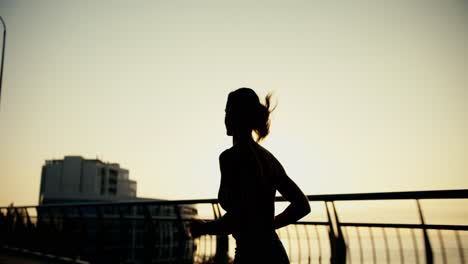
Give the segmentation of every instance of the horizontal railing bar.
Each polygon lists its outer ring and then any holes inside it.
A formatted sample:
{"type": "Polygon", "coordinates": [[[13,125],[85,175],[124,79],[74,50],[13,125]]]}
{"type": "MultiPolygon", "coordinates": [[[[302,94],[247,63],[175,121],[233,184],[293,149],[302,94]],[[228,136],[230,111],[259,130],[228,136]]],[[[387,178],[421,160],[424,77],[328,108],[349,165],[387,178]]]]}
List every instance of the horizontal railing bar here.
{"type": "Polygon", "coordinates": [[[428,225],[428,224],[424,225],[418,224],[409,224],[377,223],[362,223],[344,222],[340,222],[340,225],[344,226],[363,227],[373,227],[394,228],[403,228],[424,229],[449,230],[457,230],[468,231],[468,225],[442,225],[432,224],[428,225]]]}
{"type": "MultiPolygon", "coordinates": [[[[122,219],[127,220],[145,220],[144,216],[140,216],[136,215],[134,216],[130,215],[122,216],[122,217],[114,215],[105,215],[101,217],[94,215],[83,215],[82,217],[74,215],[74,216],[67,215],[67,219],[72,220],[79,220],[83,218],[88,219],[101,219],[101,218],[105,220],[118,220],[122,219]]],[[[150,218],[154,220],[167,221],[178,221],[178,218],[174,216],[153,216],[150,218]]]]}
{"type": "MultiPolygon", "coordinates": [[[[195,199],[193,200],[149,200],[137,201],[133,200],[129,201],[100,202],[78,203],[64,203],[50,204],[27,206],[14,206],[14,208],[22,209],[31,208],[44,208],[67,207],[86,207],[105,206],[134,205],[132,206],[145,205],[177,205],[200,204],[205,204],[216,203],[219,201],[216,199],[195,199]]],[[[8,209],[8,206],[0,207],[0,209],[8,209]]]]}
{"type": "Polygon", "coordinates": [[[307,196],[310,201],[338,201],[361,200],[389,200],[412,199],[464,199],[468,198],[468,189],[459,189],[457,190],[444,190],[422,191],[393,192],[362,193],[341,194],[319,195],[311,195],[307,196]]]}
{"type": "MultiPolygon", "coordinates": [[[[394,192],[362,193],[340,194],[307,195],[309,201],[341,201],[364,200],[390,200],[413,199],[468,199],[468,189],[459,189],[457,190],[444,190],[422,191],[394,192]]],[[[74,203],[51,204],[30,206],[15,206],[15,208],[39,208],[70,207],[82,207],[99,206],[138,205],[173,205],[204,204],[217,203],[218,199],[194,199],[190,200],[134,200],[126,201],[104,202],[74,203]]],[[[276,201],[285,201],[284,197],[276,197],[276,201]]],[[[0,207],[0,209],[6,209],[10,207],[5,206],[4,207],[0,207]]]]}
{"type": "Polygon", "coordinates": [[[300,222],[296,222],[295,224],[300,225],[327,225],[327,226],[331,224],[329,222],[319,221],[298,221],[300,222]]]}

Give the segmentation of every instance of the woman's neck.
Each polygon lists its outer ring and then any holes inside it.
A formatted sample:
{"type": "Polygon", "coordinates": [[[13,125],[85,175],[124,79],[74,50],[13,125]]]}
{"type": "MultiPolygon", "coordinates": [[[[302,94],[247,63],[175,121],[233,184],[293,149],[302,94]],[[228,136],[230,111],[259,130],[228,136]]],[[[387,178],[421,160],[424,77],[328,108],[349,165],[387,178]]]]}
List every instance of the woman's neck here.
{"type": "Polygon", "coordinates": [[[252,132],[250,131],[246,131],[239,133],[235,133],[233,136],[233,145],[235,145],[239,143],[252,142],[254,141],[252,137],[252,132]]]}

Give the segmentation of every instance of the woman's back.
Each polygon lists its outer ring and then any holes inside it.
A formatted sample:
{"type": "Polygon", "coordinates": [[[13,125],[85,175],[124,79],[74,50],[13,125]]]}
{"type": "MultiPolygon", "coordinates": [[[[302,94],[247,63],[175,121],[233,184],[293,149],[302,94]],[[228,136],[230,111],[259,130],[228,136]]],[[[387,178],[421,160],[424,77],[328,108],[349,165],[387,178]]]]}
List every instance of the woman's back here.
{"type": "Polygon", "coordinates": [[[223,152],[220,157],[221,174],[221,187],[219,193],[219,199],[223,208],[232,215],[235,227],[233,231],[235,237],[239,239],[274,232],[274,201],[278,183],[278,179],[284,171],[279,163],[271,153],[253,141],[239,142],[231,148],[223,152]]]}
{"type": "Polygon", "coordinates": [[[275,215],[274,204],[278,181],[284,171],[279,163],[271,153],[253,141],[238,143],[221,154],[220,159],[222,177],[219,198],[221,204],[230,216],[233,236],[236,240],[236,262],[241,263],[255,263],[259,261],[271,263],[288,263],[287,255],[275,231],[274,219],[275,215]]]}

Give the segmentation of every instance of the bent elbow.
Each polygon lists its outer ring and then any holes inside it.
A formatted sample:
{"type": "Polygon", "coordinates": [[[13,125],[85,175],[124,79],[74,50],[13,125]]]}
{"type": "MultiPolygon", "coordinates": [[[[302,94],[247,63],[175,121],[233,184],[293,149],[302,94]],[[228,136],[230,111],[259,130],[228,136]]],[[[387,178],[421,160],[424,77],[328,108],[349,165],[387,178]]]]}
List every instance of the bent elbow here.
{"type": "Polygon", "coordinates": [[[310,213],[311,212],[311,208],[308,200],[305,200],[299,204],[296,205],[296,211],[298,219],[298,220],[304,217],[310,213]]]}
{"type": "Polygon", "coordinates": [[[302,211],[302,215],[303,213],[302,217],[304,217],[310,213],[311,212],[311,208],[308,199],[304,204],[302,211]]]}

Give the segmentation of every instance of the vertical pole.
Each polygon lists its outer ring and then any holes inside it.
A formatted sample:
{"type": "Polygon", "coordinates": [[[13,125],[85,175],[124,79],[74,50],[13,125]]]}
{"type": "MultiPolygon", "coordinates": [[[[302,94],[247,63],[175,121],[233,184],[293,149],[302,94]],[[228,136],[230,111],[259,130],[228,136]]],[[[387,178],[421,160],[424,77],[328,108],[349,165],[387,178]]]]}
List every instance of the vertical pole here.
{"type": "Polygon", "coordinates": [[[153,263],[153,259],[155,247],[155,242],[154,238],[155,234],[155,229],[151,213],[148,207],[148,205],[144,204],[143,205],[143,210],[145,221],[144,245],[144,258],[143,263],[153,263]]]}
{"type": "Polygon", "coordinates": [[[41,239],[44,228],[43,218],[44,216],[44,212],[43,208],[40,208],[40,206],[36,206],[35,208],[37,217],[36,222],[36,229],[34,233],[34,241],[33,239],[34,246],[34,250],[37,251],[41,250],[42,243],[41,239]]]}
{"type": "Polygon", "coordinates": [[[183,263],[185,259],[186,255],[186,244],[188,236],[187,236],[181,213],[181,208],[183,205],[174,204],[174,210],[177,218],[176,227],[178,238],[176,252],[177,259],[177,263],[183,263]]]}
{"type": "Polygon", "coordinates": [[[400,263],[404,264],[405,263],[404,258],[404,253],[402,241],[400,233],[400,229],[398,228],[396,228],[396,230],[398,242],[400,253],[400,263]]]}
{"type": "Polygon", "coordinates": [[[7,225],[6,218],[3,214],[2,209],[0,209],[0,248],[1,246],[2,248],[5,243],[5,239],[7,236],[7,225]]]}
{"type": "Polygon", "coordinates": [[[14,229],[16,234],[15,235],[15,246],[18,247],[23,247],[22,243],[24,239],[24,224],[22,215],[20,213],[18,208],[16,207],[15,206],[14,211],[16,216],[15,218],[14,229]]]}
{"type": "MultiPolygon", "coordinates": [[[[86,252],[87,252],[86,248],[88,244],[87,241],[87,234],[89,233],[86,225],[87,221],[84,216],[83,209],[81,206],[77,208],[78,210],[78,218],[80,229],[78,245],[78,250],[77,248],[78,254],[78,259],[82,259],[84,257],[86,260],[86,252]]],[[[89,260],[89,255],[88,258],[89,260]]]]}
{"type": "Polygon", "coordinates": [[[13,208],[13,204],[6,209],[7,210],[6,215],[6,224],[7,236],[6,243],[11,243],[15,240],[13,240],[14,236],[14,216],[12,212],[13,208]]]}
{"type": "Polygon", "coordinates": [[[105,226],[103,213],[101,208],[98,204],[96,207],[95,205],[96,213],[96,221],[97,219],[96,228],[96,253],[93,260],[99,263],[105,260],[105,226]]]}
{"type": "Polygon", "coordinates": [[[50,207],[46,208],[47,211],[49,216],[49,219],[48,232],[44,235],[47,236],[46,241],[46,248],[45,246],[46,252],[50,251],[55,252],[52,250],[56,248],[56,244],[54,242],[56,241],[57,235],[57,229],[55,225],[55,221],[54,216],[50,207]]]}
{"type": "Polygon", "coordinates": [[[136,240],[136,205],[132,205],[130,209],[131,211],[132,218],[131,219],[131,252],[130,259],[135,262],[135,258],[136,240]]]}
{"type": "Polygon", "coordinates": [[[34,238],[33,237],[34,227],[31,220],[28,212],[28,208],[24,208],[25,215],[26,219],[26,225],[25,230],[26,234],[25,239],[26,239],[25,243],[26,243],[28,249],[31,249],[32,242],[34,238]]]}
{"type": "Polygon", "coordinates": [[[331,202],[335,218],[336,225],[337,231],[336,236],[337,234],[335,247],[336,259],[337,263],[346,263],[346,244],[344,240],[341,228],[341,226],[336,209],[334,202],[333,201],[331,202]]]}
{"type": "Polygon", "coordinates": [[[370,226],[368,229],[369,230],[369,234],[371,241],[372,249],[373,263],[376,264],[377,262],[376,251],[375,247],[375,243],[373,234],[372,229],[370,226]]]}
{"type": "Polygon", "coordinates": [[[454,230],[456,238],[457,246],[459,251],[459,255],[460,257],[461,263],[465,263],[464,251],[462,243],[460,237],[459,232],[458,230],[454,230]]]}
{"type": "Polygon", "coordinates": [[[358,241],[359,249],[359,257],[360,261],[358,262],[363,263],[364,263],[363,254],[363,250],[361,238],[359,230],[359,227],[355,226],[356,233],[358,241]]]}
{"type": "Polygon", "coordinates": [[[346,255],[347,263],[351,264],[352,262],[350,246],[349,245],[351,244],[350,241],[348,234],[348,232],[346,228],[342,228],[344,236],[343,237],[346,244],[346,255]]]}
{"type": "Polygon", "coordinates": [[[443,262],[445,264],[447,263],[447,257],[446,255],[444,242],[442,234],[440,229],[438,230],[437,231],[440,243],[442,256],[443,262]]]}
{"type": "Polygon", "coordinates": [[[119,261],[121,262],[125,262],[128,258],[128,247],[129,243],[128,236],[128,226],[127,222],[125,218],[125,213],[123,210],[123,205],[119,205],[117,209],[118,209],[119,219],[119,240],[118,247],[120,251],[119,253],[120,255],[119,261]]]}
{"type": "Polygon", "coordinates": [[[325,206],[329,228],[328,232],[329,236],[330,246],[330,255],[331,253],[330,259],[330,263],[333,264],[335,263],[336,257],[335,247],[336,241],[336,237],[332,221],[328,207],[328,205],[326,201],[325,202],[325,206]]]}
{"type": "Polygon", "coordinates": [[[414,230],[414,227],[413,229],[412,227],[411,232],[413,243],[415,254],[415,259],[417,264],[419,264],[419,256],[417,244],[416,238],[414,230]]]}
{"type": "Polygon", "coordinates": [[[390,257],[390,251],[388,243],[388,241],[386,233],[385,228],[382,227],[382,230],[383,236],[386,252],[386,256],[387,264],[388,264],[392,263],[389,261],[391,260],[390,257]]]}
{"type": "Polygon", "coordinates": [[[2,53],[1,65],[0,76],[0,101],[1,99],[1,95],[3,79],[4,63],[5,52],[6,40],[6,25],[2,17],[0,15],[0,20],[3,26],[3,36],[2,53]]]}
{"type": "Polygon", "coordinates": [[[73,236],[72,225],[70,219],[68,218],[67,211],[68,208],[60,207],[60,211],[62,215],[62,225],[60,230],[59,231],[59,238],[58,240],[60,248],[59,255],[64,256],[71,257],[75,257],[76,255],[74,251],[77,248],[74,244],[75,240],[73,236]]]}
{"type": "Polygon", "coordinates": [[[305,232],[304,232],[306,236],[307,244],[308,259],[307,264],[310,264],[311,262],[311,244],[310,240],[309,231],[307,228],[307,225],[303,225],[303,226],[305,230],[305,232]]]}
{"type": "Polygon", "coordinates": [[[421,224],[423,232],[425,249],[426,261],[427,264],[433,264],[433,254],[429,238],[426,227],[419,200],[417,198],[416,201],[418,209],[421,222],[421,224]]]}
{"type": "Polygon", "coordinates": [[[319,264],[323,263],[322,262],[322,250],[320,234],[318,230],[317,225],[313,226],[315,227],[315,233],[317,238],[318,248],[318,258],[319,264]]]}

